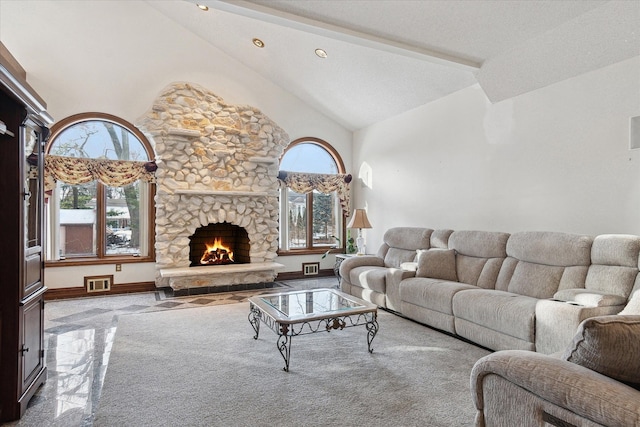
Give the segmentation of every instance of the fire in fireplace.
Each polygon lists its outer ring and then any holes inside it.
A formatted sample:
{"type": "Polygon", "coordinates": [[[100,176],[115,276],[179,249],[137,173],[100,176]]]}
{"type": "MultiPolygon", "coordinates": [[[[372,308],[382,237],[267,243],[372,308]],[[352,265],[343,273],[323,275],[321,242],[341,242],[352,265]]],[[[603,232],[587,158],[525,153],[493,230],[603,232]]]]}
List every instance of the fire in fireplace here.
{"type": "Polygon", "coordinates": [[[244,228],[224,222],[222,223],[211,224],[198,228],[190,238],[190,266],[208,266],[223,265],[237,263],[250,263],[250,244],[247,232],[244,228]]]}
{"type": "Polygon", "coordinates": [[[215,238],[214,243],[212,244],[206,244],[206,249],[200,260],[200,264],[204,265],[213,264],[226,264],[234,262],[233,256],[233,252],[227,247],[222,244],[220,238],[215,238]]]}

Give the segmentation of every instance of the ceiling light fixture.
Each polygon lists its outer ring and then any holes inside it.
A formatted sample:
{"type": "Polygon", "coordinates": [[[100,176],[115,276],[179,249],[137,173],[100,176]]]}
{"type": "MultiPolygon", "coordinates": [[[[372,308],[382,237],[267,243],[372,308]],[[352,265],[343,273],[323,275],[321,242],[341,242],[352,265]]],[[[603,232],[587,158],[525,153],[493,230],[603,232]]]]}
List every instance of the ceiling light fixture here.
{"type": "Polygon", "coordinates": [[[265,44],[262,40],[254,37],[252,41],[255,46],[259,48],[263,48],[265,45],[265,44]]]}
{"type": "Polygon", "coordinates": [[[209,9],[209,7],[205,5],[197,4],[197,7],[202,10],[204,11],[208,11],[209,9]]]}
{"type": "Polygon", "coordinates": [[[318,57],[323,58],[327,58],[327,56],[328,56],[326,51],[322,49],[318,48],[316,50],[315,48],[315,53],[318,57]]]}

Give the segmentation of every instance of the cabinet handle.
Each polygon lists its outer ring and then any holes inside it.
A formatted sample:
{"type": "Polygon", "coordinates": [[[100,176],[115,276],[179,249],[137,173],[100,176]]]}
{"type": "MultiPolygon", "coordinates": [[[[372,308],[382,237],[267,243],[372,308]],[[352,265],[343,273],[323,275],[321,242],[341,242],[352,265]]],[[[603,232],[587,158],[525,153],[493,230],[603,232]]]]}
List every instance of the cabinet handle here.
{"type": "Polygon", "coordinates": [[[24,191],[23,193],[23,197],[25,200],[31,197],[31,192],[29,191],[24,191]]]}
{"type": "Polygon", "coordinates": [[[23,344],[21,349],[20,351],[23,355],[29,351],[29,348],[27,347],[23,344]]]}

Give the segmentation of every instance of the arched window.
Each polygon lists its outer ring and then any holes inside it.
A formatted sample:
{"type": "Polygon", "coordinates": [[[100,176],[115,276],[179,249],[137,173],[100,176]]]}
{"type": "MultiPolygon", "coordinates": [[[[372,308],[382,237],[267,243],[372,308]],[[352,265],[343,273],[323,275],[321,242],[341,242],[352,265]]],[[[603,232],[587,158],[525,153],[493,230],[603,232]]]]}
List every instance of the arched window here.
{"type": "Polygon", "coordinates": [[[49,237],[46,254],[47,261],[60,260],[89,262],[138,261],[147,261],[153,257],[153,194],[152,173],[155,168],[153,150],[144,135],[127,121],[111,115],[100,113],[86,113],[69,117],[52,126],[52,134],[45,150],[45,180],[48,192],[46,230],[49,237]]]}
{"type": "MultiPolygon", "coordinates": [[[[306,194],[298,193],[288,186],[283,185],[281,189],[280,242],[280,254],[321,253],[331,247],[338,246],[343,247],[344,241],[344,223],[345,215],[336,191],[326,194],[315,190],[306,194]]],[[[281,159],[280,166],[281,171],[321,174],[344,174],[345,170],[343,162],[336,150],[329,144],[321,139],[313,138],[302,138],[292,142],[285,151],[281,159]]]]}

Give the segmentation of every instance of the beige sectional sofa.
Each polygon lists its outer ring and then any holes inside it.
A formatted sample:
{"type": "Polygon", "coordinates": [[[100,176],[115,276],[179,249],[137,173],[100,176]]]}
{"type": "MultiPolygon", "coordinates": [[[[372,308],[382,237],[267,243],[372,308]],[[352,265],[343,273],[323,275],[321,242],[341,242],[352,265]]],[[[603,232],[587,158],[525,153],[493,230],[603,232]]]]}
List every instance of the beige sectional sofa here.
{"type": "Polygon", "coordinates": [[[618,360],[625,357],[640,360],[640,236],[612,234],[593,236],[553,232],[522,232],[458,231],[397,227],[385,232],[382,246],[375,256],[359,256],[344,260],[340,267],[341,289],[404,316],[497,351],[478,362],[473,374],[474,401],[478,409],[477,425],[640,425],[640,390],[640,379],[624,383],[624,378],[611,374],[609,368],[598,369],[601,363],[637,367],[636,372],[640,376],[640,364],[618,360]],[[593,330],[586,327],[602,318],[612,324],[633,323],[618,340],[585,349],[591,342],[580,333],[593,330]],[[574,355],[581,351],[595,364],[579,363],[574,355]]]}
{"type": "Polygon", "coordinates": [[[531,350],[548,354],[564,350],[573,337],[581,321],[589,317],[619,313],[625,307],[633,289],[640,289],[638,262],[640,254],[640,236],[624,235],[608,235],[592,236],[554,232],[522,232],[458,231],[411,227],[397,227],[387,231],[377,254],[347,258],[340,266],[341,290],[364,299],[414,320],[464,338],[493,350],[531,350]]]}

